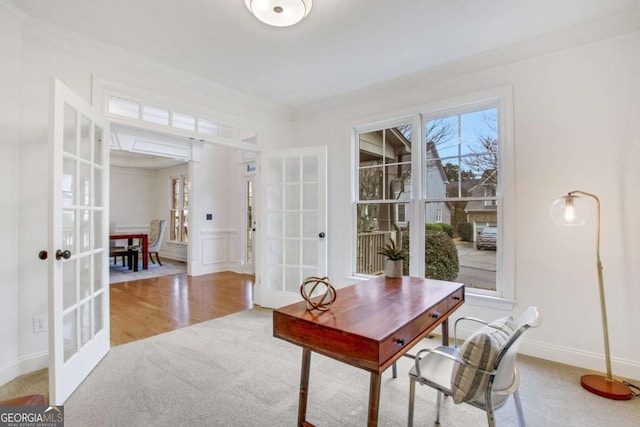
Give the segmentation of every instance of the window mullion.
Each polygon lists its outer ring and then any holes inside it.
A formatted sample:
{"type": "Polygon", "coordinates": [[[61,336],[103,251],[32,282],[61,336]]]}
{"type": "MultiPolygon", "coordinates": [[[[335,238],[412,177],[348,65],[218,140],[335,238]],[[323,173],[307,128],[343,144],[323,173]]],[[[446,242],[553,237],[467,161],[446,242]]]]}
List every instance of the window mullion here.
{"type": "Polygon", "coordinates": [[[418,277],[423,277],[425,269],[424,264],[424,256],[415,254],[425,254],[425,241],[423,232],[425,220],[425,208],[424,197],[426,194],[425,184],[422,165],[426,163],[426,153],[423,133],[422,116],[419,114],[415,114],[412,120],[412,145],[415,155],[412,156],[412,187],[410,208],[412,213],[410,220],[411,225],[410,230],[410,260],[409,271],[411,276],[418,277]]]}

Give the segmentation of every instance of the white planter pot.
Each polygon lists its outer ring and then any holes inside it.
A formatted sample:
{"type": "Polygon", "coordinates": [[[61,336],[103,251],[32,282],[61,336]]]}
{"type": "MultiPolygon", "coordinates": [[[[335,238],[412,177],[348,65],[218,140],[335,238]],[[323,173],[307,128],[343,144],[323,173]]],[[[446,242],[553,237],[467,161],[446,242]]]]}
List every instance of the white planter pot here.
{"type": "Polygon", "coordinates": [[[385,266],[385,276],[391,278],[397,278],[402,276],[403,266],[403,260],[393,260],[387,259],[385,266]]]}

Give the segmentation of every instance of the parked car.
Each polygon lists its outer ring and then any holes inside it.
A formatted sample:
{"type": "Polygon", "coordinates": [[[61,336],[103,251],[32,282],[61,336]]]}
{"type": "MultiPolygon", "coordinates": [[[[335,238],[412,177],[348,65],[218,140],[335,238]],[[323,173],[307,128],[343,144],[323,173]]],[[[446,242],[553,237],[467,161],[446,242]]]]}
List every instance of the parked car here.
{"type": "Polygon", "coordinates": [[[483,249],[491,249],[496,250],[497,246],[497,227],[484,227],[478,234],[476,243],[476,247],[478,250],[483,249]]]}

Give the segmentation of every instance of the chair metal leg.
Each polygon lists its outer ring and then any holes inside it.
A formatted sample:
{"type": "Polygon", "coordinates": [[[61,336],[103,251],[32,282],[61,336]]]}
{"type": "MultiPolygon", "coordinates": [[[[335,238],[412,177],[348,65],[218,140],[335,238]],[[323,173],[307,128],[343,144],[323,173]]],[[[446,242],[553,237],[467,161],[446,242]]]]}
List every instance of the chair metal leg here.
{"type": "Polygon", "coordinates": [[[439,391],[437,393],[437,399],[436,418],[435,423],[436,425],[440,425],[440,413],[442,398],[443,393],[439,391]]]}
{"type": "Polygon", "coordinates": [[[525,427],[525,422],[523,413],[522,406],[518,391],[516,390],[513,395],[514,397],[517,412],[518,420],[520,427],[525,427]]]}
{"type": "Polygon", "coordinates": [[[397,378],[397,366],[395,361],[392,366],[392,376],[394,379],[397,378]]]}
{"type": "Polygon", "coordinates": [[[410,394],[409,398],[408,419],[408,427],[413,427],[414,410],[415,390],[415,381],[412,379],[410,379],[410,394]]]}

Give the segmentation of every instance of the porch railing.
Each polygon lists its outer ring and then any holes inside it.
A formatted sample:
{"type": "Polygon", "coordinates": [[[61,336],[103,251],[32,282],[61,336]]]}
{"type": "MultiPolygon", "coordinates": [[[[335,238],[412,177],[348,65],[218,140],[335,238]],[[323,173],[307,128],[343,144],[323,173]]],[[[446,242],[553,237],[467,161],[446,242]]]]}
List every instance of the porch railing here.
{"type": "Polygon", "coordinates": [[[371,231],[373,232],[359,233],[357,236],[358,253],[356,271],[357,273],[366,274],[381,274],[384,272],[386,257],[377,253],[388,241],[394,233],[393,231],[371,231]]]}

